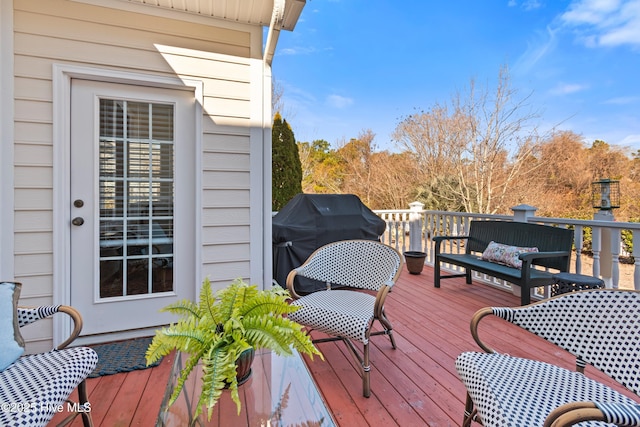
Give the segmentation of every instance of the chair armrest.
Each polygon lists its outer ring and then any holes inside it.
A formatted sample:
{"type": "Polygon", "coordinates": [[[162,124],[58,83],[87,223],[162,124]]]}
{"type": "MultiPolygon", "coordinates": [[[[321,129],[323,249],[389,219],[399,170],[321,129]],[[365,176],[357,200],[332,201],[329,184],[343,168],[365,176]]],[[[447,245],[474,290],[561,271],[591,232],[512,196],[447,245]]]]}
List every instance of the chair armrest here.
{"type": "Polygon", "coordinates": [[[297,268],[289,272],[286,279],[286,286],[293,300],[297,300],[301,297],[295,290],[295,284],[294,286],[295,277],[298,273],[298,271],[302,268],[300,267],[297,268]]]}
{"type": "Polygon", "coordinates": [[[600,421],[621,426],[640,426],[640,404],[611,403],[589,402],[573,402],[561,406],[555,409],[550,413],[545,421],[544,427],[569,426],[580,422],[589,421],[600,421]]]}
{"type": "Polygon", "coordinates": [[[486,307],[477,311],[472,318],[470,324],[470,328],[472,336],[478,345],[487,353],[497,353],[493,349],[485,344],[480,338],[478,332],[478,326],[481,320],[485,317],[489,315],[494,315],[493,307],[486,307]]]}
{"type": "Polygon", "coordinates": [[[384,319],[384,305],[388,294],[391,290],[394,285],[394,281],[386,281],[383,286],[381,286],[376,295],[376,300],[374,306],[374,316],[379,319],[384,319]]]}
{"type": "Polygon", "coordinates": [[[49,317],[56,313],[64,313],[71,317],[73,324],[73,329],[69,337],[55,348],[59,350],[66,347],[79,336],[82,328],[82,318],[79,312],[72,307],[63,305],[56,305],[54,306],[24,307],[18,307],[17,312],[19,326],[21,327],[42,319],[49,317]]]}

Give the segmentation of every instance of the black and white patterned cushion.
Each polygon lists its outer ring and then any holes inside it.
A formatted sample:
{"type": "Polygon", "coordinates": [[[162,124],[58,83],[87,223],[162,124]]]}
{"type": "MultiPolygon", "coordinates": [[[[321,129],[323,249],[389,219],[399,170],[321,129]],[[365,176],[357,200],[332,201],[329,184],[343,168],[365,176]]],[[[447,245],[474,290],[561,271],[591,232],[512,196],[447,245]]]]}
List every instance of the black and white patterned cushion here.
{"type": "MultiPolygon", "coordinates": [[[[547,363],[497,354],[466,352],[456,358],[456,368],[485,426],[543,425],[544,419],[555,408],[565,403],[587,401],[596,403],[610,422],[620,425],[640,425],[640,406],[628,398],[578,372],[570,371],[547,363]]],[[[555,344],[576,356],[578,366],[592,365],[637,394],[640,390],[640,292],[619,290],[592,290],[566,294],[538,303],[521,307],[495,307],[491,309],[493,314],[521,327],[555,344]]],[[[604,423],[590,422],[579,425],[603,425],[604,423]]]]}
{"type": "Polygon", "coordinates": [[[341,336],[356,340],[364,343],[368,343],[366,332],[374,316],[375,297],[365,293],[342,290],[333,290],[312,293],[297,300],[291,304],[301,308],[288,315],[290,319],[331,335],[341,336]]]}
{"type": "MultiPolygon", "coordinates": [[[[466,387],[485,426],[542,426],[545,419],[553,409],[565,403],[585,401],[634,404],[632,400],[609,388],[577,372],[564,369],[547,363],[499,354],[492,354],[472,352],[464,352],[456,359],[456,367],[466,387]]],[[[579,424],[582,426],[593,425],[601,426],[605,423],[591,422],[579,424]]]]}
{"type": "Polygon", "coordinates": [[[20,358],[0,374],[0,425],[4,427],[15,426],[45,426],[57,412],[58,405],[62,405],[75,388],[95,369],[98,359],[96,352],[92,348],[82,347],[74,347],[65,349],[24,356],[20,358]]]}

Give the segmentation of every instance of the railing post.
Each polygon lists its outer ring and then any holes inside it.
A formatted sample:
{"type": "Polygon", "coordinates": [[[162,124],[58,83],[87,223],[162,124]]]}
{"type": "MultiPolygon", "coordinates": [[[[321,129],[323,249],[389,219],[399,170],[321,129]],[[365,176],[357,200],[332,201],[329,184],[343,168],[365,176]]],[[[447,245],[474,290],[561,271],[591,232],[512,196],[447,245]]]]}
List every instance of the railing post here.
{"type": "MultiPolygon", "coordinates": [[[[607,227],[601,227],[600,232],[601,232],[599,266],[599,273],[607,288],[617,287],[617,283],[614,284],[612,266],[613,262],[612,247],[612,238],[611,229],[607,227]]],[[[615,221],[611,210],[600,210],[594,214],[594,220],[607,221],[615,221]]],[[[595,255],[594,257],[594,268],[595,266],[595,255]]],[[[594,275],[596,275],[594,270],[594,275]]]]}
{"type": "Polygon", "coordinates": [[[575,264],[575,273],[581,274],[582,268],[582,261],[583,239],[583,227],[580,225],[576,225],[574,233],[574,242],[576,255],[575,264]]]}
{"type": "Polygon", "coordinates": [[[528,217],[534,217],[537,210],[537,208],[526,204],[522,204],[511,208],[514,213],[513,218],[514,222],[528,222],[528,217]]]}
{"type": "Polygon", "coordinates": [[[632,232],[634,245],[633,244],[632,255],[634,258],[634,271],[633,278],[634,278],[633,282],[635,290],[640,290],[640,231],[634,229],[632,232]]]}
{"type": "Polygon", "coordinates": [[[411,211],[409,217],[409,231],[410,251],[423,251],[422,240],[422,220],[423,216],[424,204],[420,202],[416,201],[409,204],[411,211]]]}
{"type": "Polygon", "coordinates": [[[602,235],[602,227],[593,226],[592,229],[592,256],[593,264],[592,275],[595,277],[600,277],[600,265],[601,265],[600,261],[602,241],[601,235],[602,235]]]}

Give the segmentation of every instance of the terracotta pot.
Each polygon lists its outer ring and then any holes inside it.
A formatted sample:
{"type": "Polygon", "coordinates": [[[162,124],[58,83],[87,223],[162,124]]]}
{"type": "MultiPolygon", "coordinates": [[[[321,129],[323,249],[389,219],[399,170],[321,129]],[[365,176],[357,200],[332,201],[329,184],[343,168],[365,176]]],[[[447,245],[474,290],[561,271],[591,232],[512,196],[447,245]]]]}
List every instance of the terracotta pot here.
{"type": "Polygon", "coordinates": [[[403,253],[405,260],[407,268],[410,274],[414,274],[418,275],[422,272],[425,262],[426,256],[426,252],[414,251],[408,251],[403,253]]]}

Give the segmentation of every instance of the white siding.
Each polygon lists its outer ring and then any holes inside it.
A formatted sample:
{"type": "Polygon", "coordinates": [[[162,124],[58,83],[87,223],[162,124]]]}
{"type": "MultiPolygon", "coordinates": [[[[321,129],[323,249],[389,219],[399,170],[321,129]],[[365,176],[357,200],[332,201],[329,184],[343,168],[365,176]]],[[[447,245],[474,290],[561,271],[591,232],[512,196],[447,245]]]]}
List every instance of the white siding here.
{"type": "MultiPolygon", "coordinates": [[[[250,177],[251,113],[251,97],[253,83],[250,58],[257,55],[251,50],[262,44],[254,39],[263,37],[261,28],[238,24],[238,30],[230,29],[228,23],[221,27],[100,7],[63,0],[14,0],[14,110],[14,177],[15,181],[14,258],[15,280],[23,283],[21,304],[32,305],[52,302],[54,285],[53,220],[53,157],[52,64],[76,65],[201,80],[204,92],[202,150],[197,157],[203,164],[201,197],[202,272],[215,283],[223,284],[239,276],[247,277],[250,265],[250,211],[262,206],[252,207],[250,201],[250,177]]],[[[52,335],[50,323],[28,335],[36,348],[48,346],[52,335]]],[[[185,16],[176,11],[176,17],[185,16]]]]}

